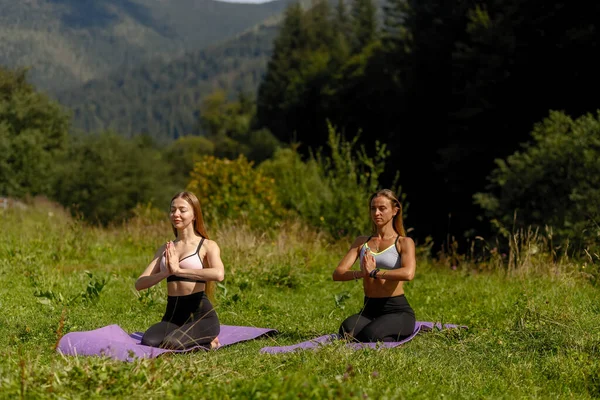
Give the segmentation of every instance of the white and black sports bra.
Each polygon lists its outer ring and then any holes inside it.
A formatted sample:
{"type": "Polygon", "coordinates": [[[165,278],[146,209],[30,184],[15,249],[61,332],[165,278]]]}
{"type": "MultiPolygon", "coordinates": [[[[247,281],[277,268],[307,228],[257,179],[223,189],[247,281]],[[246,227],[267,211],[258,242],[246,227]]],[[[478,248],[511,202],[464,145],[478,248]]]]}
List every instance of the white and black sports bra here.
{"type": "Polygon", "coordinates": [[[359,256],[361,261],[364,257],[365,251],[370,251],[374,258],[376,262],[376,268],[385,269],[389,270],[401,268],[402,264],[401,255],[397,249],[397,243],[400,236],[398,236],[392,245],[385,249],[379,252],[375,252],[369,247],[368,243],[372,236],[370,236],[361,247],[359,256]]]}
{"type": "MultiPolygon", "coordinates": [[[[205,239],[203,236],[195,252],[179,260],[179,264],[180,268],[185,269],[203,269],[204,267],[199,255],[199,251],[205,239]]],[[[201,283],[207,283],[202,280],[197,280],[190,278],[177,276],[175,275],[171,275],[167,277],[167,282],[178,281],[196,282],[201,283]]],[[[164,255],[161,259],[160,264],[161,271],[166,271],[166,258],[164,255]]]]}

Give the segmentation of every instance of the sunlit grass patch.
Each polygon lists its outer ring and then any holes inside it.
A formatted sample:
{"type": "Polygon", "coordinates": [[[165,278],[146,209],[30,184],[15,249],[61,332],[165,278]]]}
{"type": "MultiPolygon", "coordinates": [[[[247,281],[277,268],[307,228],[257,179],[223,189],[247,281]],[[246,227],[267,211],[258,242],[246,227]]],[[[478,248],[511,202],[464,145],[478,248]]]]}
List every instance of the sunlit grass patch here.
{"type": "Polygon", "coordinates": [[[445,263],[419,259],[416,278],[405,285],[406,297],[414,309],[418,320],[465,325],[468,329],[423,332],[406,344],[392,349],[352,350],[339,340],[316,349],[280,354],[261,354],[260,349],[267,346],[286,346],[338,331],[341,320],[361,309],[363,291],[360,282],[332,282],[331,273],[348,246],[295,221],[269,232],[254,231],[242,226],[229,226],[209,233],[221,246],[227,277],[216,289],[215,307],[223,324],[275,328],[276,334],[212,351],[164,355],[155,359],[124,362],[106,358],[62,356],[54,350],[59,339],[68,332],[97,329],[115,323],[128,332],[142,331],[162,318],[167,293],[163,284],[138,293],[132,286],[159,244],[172,235],[164,220],[142,215],[128,227],[92,228],[64,213],[49,219],[47,206],[41,203],[26,210],[1,215],[0,221],[0,359],[0,398],[198,398],[232,399],[287,398],[411,399],[416,398],[597,398],[600,394],[600,312],[598,286],[578,272],[576,261],[561,259],[545,269],[541,258],[529,258],[537,267],[511,274],[504,265],[482,270],[470,259],[454,270],[445,263]],[[557,264],[562,273],[553,273],[557,264]]]}

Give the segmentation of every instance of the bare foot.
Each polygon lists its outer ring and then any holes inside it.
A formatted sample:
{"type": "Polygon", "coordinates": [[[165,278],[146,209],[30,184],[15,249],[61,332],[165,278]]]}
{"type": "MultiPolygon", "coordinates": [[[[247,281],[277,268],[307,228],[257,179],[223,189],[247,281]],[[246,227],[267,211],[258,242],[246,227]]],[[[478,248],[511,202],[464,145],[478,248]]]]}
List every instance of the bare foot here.
{"type": "Polygon", "coordinates": [[[211,343],[210,346],[210,348],[214,350],[215,349],[219,348],[221,346],[219,340],[217,336],[211,343]]]}

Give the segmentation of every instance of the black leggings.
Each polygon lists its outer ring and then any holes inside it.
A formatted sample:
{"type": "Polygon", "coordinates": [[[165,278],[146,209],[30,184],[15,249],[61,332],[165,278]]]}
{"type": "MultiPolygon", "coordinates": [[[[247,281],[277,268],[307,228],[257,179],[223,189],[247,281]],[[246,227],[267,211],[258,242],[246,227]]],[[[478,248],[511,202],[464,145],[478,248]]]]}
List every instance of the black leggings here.
{"type": "Polygon", "coordinates": [[[215,339],[220,332],[220,324],[217,314],[204,291],[185,296],[168,296],[166,311],[160,323],[151,326],[144,334],[141,341],[143,345],[178,350],[184,350],[199,345],[208,345],[215,339]]]}
{"type": "Polygon", "coordinates": [[[404,295],[384,298],[370,298],[365,296],[364,301],[364,305],[360,313],[348,317],[341,325],[339,331],[340,337],[349,337],[360,342],[375,342],[379,341],[388,342],[392,342],[400,340],[409,336],[413,333],[415,325],[415,314],[404,295]]]}

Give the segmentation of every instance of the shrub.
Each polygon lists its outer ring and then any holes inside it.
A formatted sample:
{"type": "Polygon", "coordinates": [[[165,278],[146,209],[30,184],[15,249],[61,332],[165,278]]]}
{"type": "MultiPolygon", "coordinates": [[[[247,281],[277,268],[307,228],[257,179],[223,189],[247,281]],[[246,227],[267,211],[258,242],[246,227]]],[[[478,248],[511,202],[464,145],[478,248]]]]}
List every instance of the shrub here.
{"type": "Polygon", "coordinates": [[[551,231],[556,244],[561,244],[568,239],[574,247],[579,250],[594,246],[598,249],[600,210],[600,113],[596,116],[589,114],[574,120],[560,112],[551,112],[548,118],[535,125],[532,134],[534,141],[506,159],[496,161],[498,167],[491,173],[489,191],[485,193],[477,193],[474,197],[475,201],[506,236],[511,231],[533,227],[551,231]]]}
{"type": "Polygon", "coordinates": [[[139,203],[144,204],[151,203],[167,206],[171,195],[176,191],[169,176],[169,166],[163,159],[159,152],[143,143],[143,139],[126,139],[116,134],[106,133],[75,138],[69,148],[67,156],[61,165],[62,171],[59,176],[56,191],[56,198],[61,204],[84,217],[88,222],[106,224],[123,220],[132,216],[133,210],[139,203]]]}
{"type": "MultiPolygon", "coordinates": [[[[370,231],[369,207],[367,203],[369,196],[379,188],[379,177],[385,166],[385,160],[389,153],[384,145],[376,143],[376,155],[370,158],[363,147],[355,151],[358,135],[351,141],[347,141],[329,124],[329,138],[328,143],[330,156],[319,154],[310,157],[305,163],[294,149],[285,149],[277,151],[272,159],[261,164],[260,168],[263,173],[274,179],[277,185],[277,193],[284,207],[295,212],[312,225],[324,229],[336,237],[364,234],[370,231]]],[[[394,188],[395,182],[386,187],[394,188]]]]}
{"type": "Polygon", "coordinates": [[[185,183],[189,179],[189,175],[194,166],[194,163],[201,157],[205,155],[212,155],[215,151],[215,147],[214,143],[205,137],[201,136],[194,136],[193,135],[180,137],[169,145],[164,151],[166,160],[172,165],[174,177],[178,180],[182,178],[185,183]]]}
{"type": "Polygon", "coordinates": [[[37,92],[33,86],[26,82],[26,70],[8,71],[0,67],[0,195],[23,198],[27,195],[52,195],[58,157],[62,155],[67,144],[70,119],[65,110],[42,93],[37,92]]]}
{"type": "Polygon", "coordinates": [[[253,162],[247,160],[245,156],[241,155],[235,160],[217,158],[213,156],[203,156],[195,165],[191,173],[191,180],[186,189],[195,193],[201,201],[204,215],[214,221],[224,221],[245,223],[254,228],[265,228],[280,221],[287,214],[277,197],[274,180],[266,176],[260,171],[253,168],[253,162]]]}

